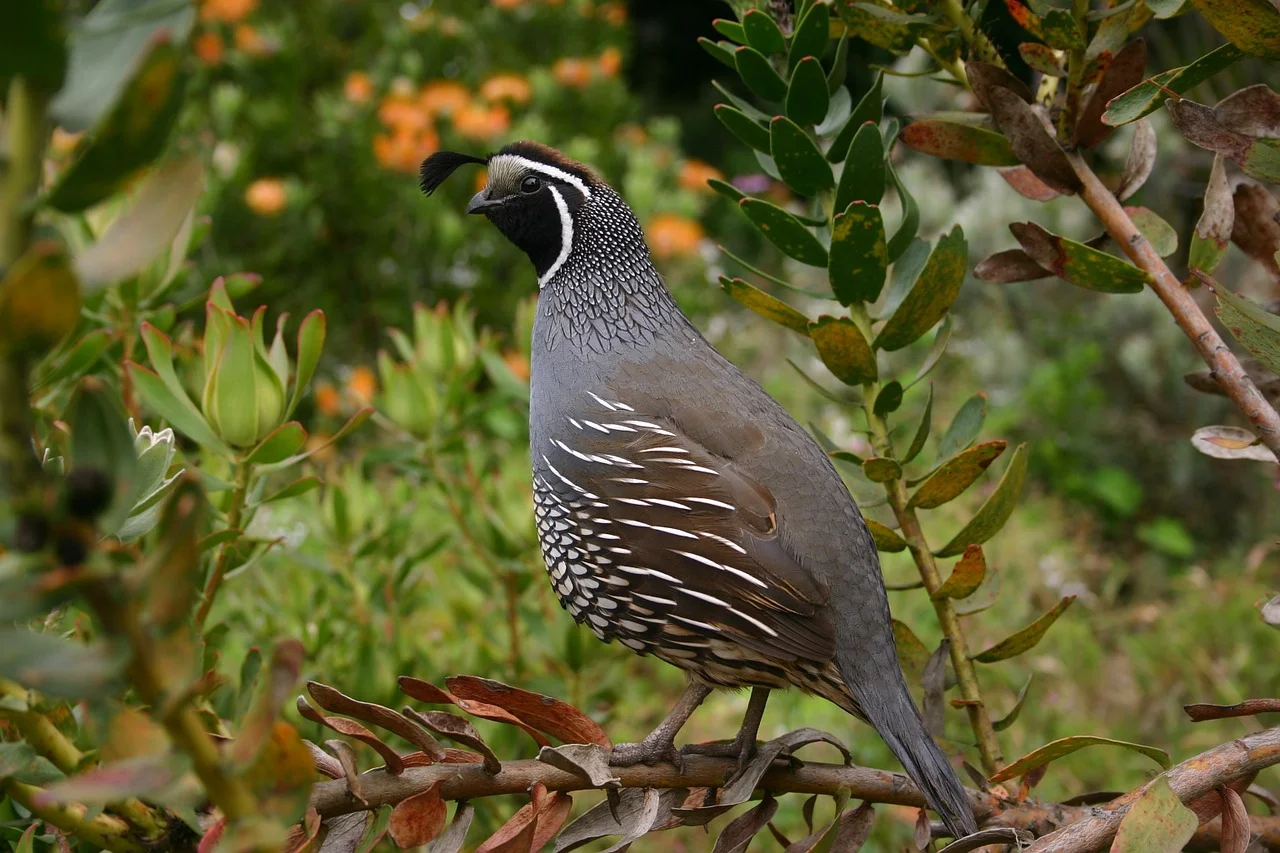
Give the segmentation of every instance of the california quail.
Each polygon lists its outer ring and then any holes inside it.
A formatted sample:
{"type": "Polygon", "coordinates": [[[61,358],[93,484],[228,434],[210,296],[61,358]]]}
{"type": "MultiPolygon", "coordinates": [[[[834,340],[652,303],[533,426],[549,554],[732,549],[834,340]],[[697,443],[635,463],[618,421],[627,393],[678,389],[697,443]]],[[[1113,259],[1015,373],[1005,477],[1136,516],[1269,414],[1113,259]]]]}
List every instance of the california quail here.
{"type": "Polygon", "coordinates": [[[977,830],[964,789],[922,722],[899,667],[877,552],[859,510],[823,450],[778,404],[716,351],[679,310],[651,262],[641,228],[626,203],[591,170],[548,147],[525,140],[484,158],[450,152],[435,153],[422,164],[421,187],[429,195],[462,163],[488,164],[488,181],[465,209],[484,215],[533,261],[541,291],[532,344],[530,434],[537,528],[548,573],[562,605],[599,637],[686,669],[690,684],[669,717],[641,743],[616,747],[616,764],[678,760],[673,737],[712,688],[753,687],[749,711],[733,748],[741,756],[751,751],[769,690],[793,686],[823,697],[874,726],[957,838],[977,830]]]}

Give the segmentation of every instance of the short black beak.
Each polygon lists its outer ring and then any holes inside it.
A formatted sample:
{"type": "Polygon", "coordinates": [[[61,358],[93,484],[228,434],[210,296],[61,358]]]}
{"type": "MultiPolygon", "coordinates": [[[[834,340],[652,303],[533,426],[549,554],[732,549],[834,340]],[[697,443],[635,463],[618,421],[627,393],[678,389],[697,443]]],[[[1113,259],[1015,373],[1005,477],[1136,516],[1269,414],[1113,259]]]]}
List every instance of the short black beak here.
{"type": "Polygon", "coordinates": [[[467,214],[482,214],[488,209],[498,206],[502,203],[501,200],[495,200],[488,197],[486,189],[479,192],[474,195],[469,202],[465,210],[467,214]]]}

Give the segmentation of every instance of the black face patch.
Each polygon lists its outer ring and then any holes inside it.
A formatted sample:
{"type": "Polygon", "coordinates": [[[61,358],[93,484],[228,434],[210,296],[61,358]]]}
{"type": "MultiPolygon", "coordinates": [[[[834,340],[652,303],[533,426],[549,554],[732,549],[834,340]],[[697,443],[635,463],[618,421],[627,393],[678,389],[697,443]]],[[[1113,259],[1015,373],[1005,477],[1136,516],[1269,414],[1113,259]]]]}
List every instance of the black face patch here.
{"type": "Polygon", "coordinates": [[[527,254],[540,277],[553,265],[561,252],[562,230],[561,216],[550,189],[545,186],[536,193],[507,196],[502,203],[485,211],[485,216],[515,245],[527,254]]]}

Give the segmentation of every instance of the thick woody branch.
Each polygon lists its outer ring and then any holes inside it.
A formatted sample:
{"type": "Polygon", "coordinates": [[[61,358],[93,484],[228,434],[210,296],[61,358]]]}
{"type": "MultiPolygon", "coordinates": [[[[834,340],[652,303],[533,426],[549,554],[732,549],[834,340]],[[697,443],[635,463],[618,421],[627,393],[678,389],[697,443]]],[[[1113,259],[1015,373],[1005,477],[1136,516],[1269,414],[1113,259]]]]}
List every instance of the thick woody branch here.
{"type": "Polygon", "coordinates": [[[1097,176],[1079,155],[1070,155],[1070,160],[1083,185],[1080,195],[1102,223],[1108,233],[1136,265],[1152,276],[1152,288],[1173,315],[1176,321],[1195,346],[1226,394],[1252,424],[1263,443],[1280,457],[1280,415],[1260,393],[1235,356],[1187,291],[1132,221],[1115,195],[1103,185],[1097,176]]]}
{"type": "MultiPolygon", "coordinates": [[[[480,764],[441,764],[407,769],[398,777],[377,769],[361,776],[362,803],[351,794],[343,780],[324,782],[314,786],[310,805],[326,818],[401,801],[440,783],[439,794],[448,801],[527,793],[536,782],[555,792],[593,789],[587,778],[535,760],[504,761],[500,773],[488,774],[480,764]]],[[[1058,853],[1083,853],[1108,846],[1129,806],[1145,789],[1145,785],[1105,805],[1087,807],[1005,801],[992,794],[968,792],[976,817],[988,826],[1012,826],[1046,834],[1030,849],[1058,853]]],[[[814,763],[792,768],[780,762],[761,779],[758,791],[835,795],[844,788],[853,799],[923,808],[924,797],[906,775],[864,767],[814,763]]],[[[1228,783],[1280,762],[1280,726],[1232,741],[1181,763],[1166,773],[1172,790],[1185,802],[1196,800],[1228,783]]],[[[670,764],[610,768],[624,787],[682,788],[720,786],[737,769],[735,760],[691,755],[682,774],[670,764]]],[[[1254,818],[1254,831],[1261,836],[1267,849],[1280,851],[1280,819],[1254,818]]],[[[1221,834],[1219,824],[1209,821],[1198,832],[1191,849],[1211,849],[1221,834]]]]}

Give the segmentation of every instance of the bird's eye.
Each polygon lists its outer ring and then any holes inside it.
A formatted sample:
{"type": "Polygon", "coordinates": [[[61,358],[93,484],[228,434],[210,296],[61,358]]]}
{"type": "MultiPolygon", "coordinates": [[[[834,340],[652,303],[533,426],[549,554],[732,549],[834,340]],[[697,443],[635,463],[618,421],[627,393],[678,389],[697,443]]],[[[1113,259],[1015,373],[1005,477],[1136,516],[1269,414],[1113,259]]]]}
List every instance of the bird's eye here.
{"type": "Polygon", "coordinates": [[[539,178],[532,176],[525,176],[520,185],[520,191],[527,194],[536,192],[541,188],[542,184],[539,178]]]}

